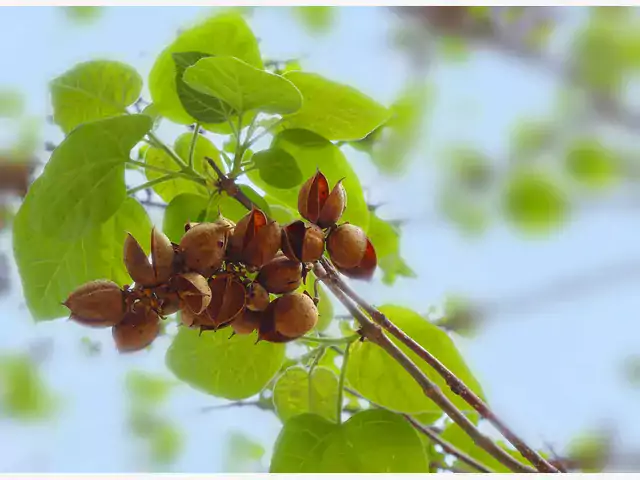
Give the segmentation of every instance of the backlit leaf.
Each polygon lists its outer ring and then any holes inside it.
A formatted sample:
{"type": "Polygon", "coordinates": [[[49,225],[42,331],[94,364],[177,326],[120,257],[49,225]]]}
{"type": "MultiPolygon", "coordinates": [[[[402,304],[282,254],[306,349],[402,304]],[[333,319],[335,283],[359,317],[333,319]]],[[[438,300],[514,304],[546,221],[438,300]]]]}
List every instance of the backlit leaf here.
{"type": "Polygon", "coordinates": [[[336,423],[337,417],[338,378],[332,371],[323,367],[316,367],[310,377],[308,370],[301,367],[293,367],[286,370],[278,379],[274,387],[273,400],[279,418],[284,422],[297,415],[304,413],[314,413],[336,423]]]}

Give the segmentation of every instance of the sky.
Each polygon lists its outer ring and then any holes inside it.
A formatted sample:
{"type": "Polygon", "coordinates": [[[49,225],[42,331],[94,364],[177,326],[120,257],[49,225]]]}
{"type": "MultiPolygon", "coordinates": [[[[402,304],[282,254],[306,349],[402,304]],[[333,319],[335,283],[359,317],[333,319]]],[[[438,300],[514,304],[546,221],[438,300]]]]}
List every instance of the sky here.
{"type": "MultiPolygon", "coordinates": [[[[640,231],[633,211],[604,209],[576,215],[563,231],[545,240],[525,240],[503,225],[496,225],[479,239],[464,238],[454,227],[441,220],[434,222],[437,163],[447,147],[469,143],[492,156],[505,156],[509,129],[521,118],[545,116],[554,110],[554,79],[523,64],[508,62],[490,53],[480,53],[463,63],[446,63],[431,70],[425,80],[435,87],[436,99],[407,173],[396,179],[379,175],[363,154],[349,150],[349,158],[377,200],[386,202],[379,212],[386,218],[412,218],[402,236],[402,253],[420,277],[400,280],[393,286],[354,284],[360,293],[375,304],[396,303],[423,312],[440,304],[448,293],[463,293],[473,298],[495,302],[562,277],[639,259],[640,231]]],[[[640,339],[638,279],[559,302],[516,308],[490,316],[486,326],[474,339],[456,339],[467,361],[482,384],[491,405],[513,429],[539,448],[547,442],[561,449],[574,435],[609,420],[626,449],[640,449],[639,391],[630,389],[622,377],[621,364],[629,354],[638,354],[640,339]]],[[[165,338],[155,343],[151,353],[122,357],[110,347],[109,332],[89,332],[92,339],[105,342],[101,356],[87,358],[78,341],[88,332],[64,320],[34,325],[23,303],[17,273],[13,265],[13,290],[0,300],[0,351],[13,351],[41,338],[53,338],[53,354],[42,368],[47,380],[61,396],[61,412],[51,423],[28,426],[0,419],[1,471],[80,472],[115,472],[136,469],[136,453],[126,433],[124,375],[131,367],[169,375],[164,366],[165,338]]],[[[146,78],[157,54],[174,38],[176,31],[212,12],[200,7],[110,8],[94,25],[71,25],[56,8],[3,8],[0,12],[0,48],[4,64],[0,72],[0,85],[16,86],[26,94],[28,113],[39,118],[51,113],[46,83],[80,61],[99,58],[118,60],[131,64],[146,78]]],[[[287,8],[258,9],[249,19],[264,56],[271,58],[301,58],[302,68],[353,86],[388,106],[402,89],[408,72],[406,58],[389,45],[394,23],[386,9],[361,7],[341,9],[335,28],[326,36],[314,37],[305,32],[287,8]]],[[[217,472],[223,468],[226,433],[239,429],[263,444],[269,451],[281,425],[272,415],[247,408],[201,414],[198,408],[223,402],[182,386],[177,388],[166,411],[184,430],[187,446],[174,471],[217,472]]],[[[63,137],[56,127],[50,126],[43,131],[44,139],[56,142],[63,137]]],[[[0,234],[0,250],[10,252],[10,234],[0,234]]],[[[165,125],[162,134],[173,135],[181,130],[165,125]]],[[[3,126],[0,141],[16,133],[3,126]]]]}

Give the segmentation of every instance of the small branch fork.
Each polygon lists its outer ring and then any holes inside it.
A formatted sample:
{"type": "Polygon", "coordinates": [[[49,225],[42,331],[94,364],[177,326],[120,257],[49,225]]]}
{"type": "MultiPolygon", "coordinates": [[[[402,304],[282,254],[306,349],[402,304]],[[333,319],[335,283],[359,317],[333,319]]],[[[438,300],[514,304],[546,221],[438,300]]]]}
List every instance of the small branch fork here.
{"type": "MultiPolygon", "coordinates": [[[[436,358],[396,326],[382,313],[366,302],[345,282],[327,259],[323,258],[314,267],[314,273],[347,309],[360,325],[362,335],[383,349],[403,367],[422,388],[426,396],[433,401],[481,447],[513,472],[535,473],[536,471],[547,473],[560,473],[558,469],[543,458],[516,435],[492,412],[486,404],[436,358]],[[388,338],[385,331],[394,336],[426,362],[445,379],[452,391],[463,399],[484,418],[494,425],[507,440],[534,466],[535,470],[515,459],[485,435],[449,400],[435,383],[429,379],[415,363],[388,338]]],[[[211,158],[205,158],[218,177],[219,187],[250,211],[254,206],[253,202],[239,189],[234,180],[227,177],[211,158]]]]}

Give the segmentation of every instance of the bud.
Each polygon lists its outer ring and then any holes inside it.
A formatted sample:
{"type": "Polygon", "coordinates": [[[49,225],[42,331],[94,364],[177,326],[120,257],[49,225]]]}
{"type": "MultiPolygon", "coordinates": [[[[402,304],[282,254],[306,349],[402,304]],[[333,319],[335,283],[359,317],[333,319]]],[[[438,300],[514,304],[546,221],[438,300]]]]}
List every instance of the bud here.
{"type": "Polygon", "coordinates": [[[299,191],[298,202],[298,210],[303,217],[311,222],[316,224],[322,228],[327,228],[335,224],[341,217],[346,207],[346,192],[342,184],[342,180],[338,181],[330,193],[327,178],[318,170],[315,175],[305,182],[299,191]]]}
{"type": "Polygon", "coordinates": [[[298,338],[314,328],[318,319],[318,311],[316,305],[309,295],[305,294],[295,293],[284,295],[276,299],[270,304],[268,314],[273,315],[274,327],[277,332],[288,338],[298,338]]]}
{"type": "Polygon", "coordinates": [[[129,232],[124,244],[124,262],[128,272],[135,283],[146,287],[158,285],[168,281],[173,271],[174,251],[171,243],[167,236],[153,228],[151,234],[151,263],[148,257],[136,239],[129,232]]]}
{"type": "Polygon", "coordinates": [[[269,294],[265,288],[258,283],[254,282],[249,285],[247,292],[247,309],[254,311],[264,311],[268,307],[270,300],[269,294]]]}
{"type": "Polygon", "coordinates": [[[105,280],[95,280],[87,283],[74,290],[63,304],[70,310],[71,314],[70,318],[83,325],[93,327],[106,327],[113,326],[121,322],[125,314],[125,294],[118,285],[111,281],[105,280]]]}
{"type": "Polygon", "coordinates": [[[124,353],[132,352],[141,350],[147,347],[156,339],[160,332],[160,320],[157,314],[151,309],[140,309],[136,311],[131,311],[126,314],[122,322],[112,328],[112,334],[119,352],[124,353]]]}
{"type": "Polygon", "coordinates": [[[255,208],[242,218],[235,227],[229,242],[229,257],[255,267],[260,267],[275,257],[281,245],[281,229],[276,221],[269,222],[266,216],[261,210],[255,208]]]}
{"type": "Polygon", "coordinates": [[[291,292],[297,289],[302,284],[302,263],[291,260],[283,255],[279,255],[262,267],[259,272],[256,281],[266,289],[268,293],[281,294],[291,292]]]}
{"type": "Polygon", "coordinates": [[[244,285],[237,279],[230,275],[225,274],[213,278],[208,282],[212,293],[212,299],[207,309],[207,313],[216,327],[227,325],[235,319],[244,310],[246,302],[246,290],[244,285]]]}
{"type": "Polygon", "coordinates": [[[197,272],[205,277],[209,277],[219,270],[222,265],[225,256],[225,252],[230,231],[227,225],[215,223],[201,223],[189,229],[182,238],[179,246],[184,264],[187,269],[197,272]]]}
{"type": "Polygon", "coordinates": [[[346,223],[331,230],[327,238],[326,245],[332,262],[340,272],[346,276],[356,279],[368,280],[371,279],[377,266],[377,258],[375,250],[371,242],[363,230],[357,226],[346,223]]]}
{"type": "Polygon", "coordinates": [[[247,335],[251,334],[255,330],[259,329],[262,318],[262,312],[257,312],[246,309],[230,324],[235,333],[239,335],[247,335]]]}
{"type": "Polygon", "coordinates": [[[174,277],[172,283],[172,288],[176,291],[182,302],[188,310],[195,314],[200,314],[207,308],[211,301],[212,295],[208,282],[203,276],[195,272],[189,272],[174,277]]]}
{"type": "Polygon", "coordinates": [[[291,223],[284,227],[282,231],[282,251],[289,259],[304,263],[313,262],[319,259],[324,252],[325,241],[323,231],[315,225],[307,225],[303,222],[299,220],[291,223]]]}

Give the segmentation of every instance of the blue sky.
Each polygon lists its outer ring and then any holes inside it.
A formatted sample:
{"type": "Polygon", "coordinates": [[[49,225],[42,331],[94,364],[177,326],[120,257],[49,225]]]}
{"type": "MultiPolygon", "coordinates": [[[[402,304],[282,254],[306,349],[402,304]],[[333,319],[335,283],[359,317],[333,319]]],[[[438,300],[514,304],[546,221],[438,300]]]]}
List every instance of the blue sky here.
{"type": "MultiPolygon", "coordinates": [[[[365,297],[377,304],[393,302],[423,311],[440,303],[446,294],[460,292],[479,299],[496,300],[564,276],[639,257],[640,233],[633,212],[606,210],[576,215],[568,227],[545,241],[524,240],[499,224],[478,240],[466,240],[449,224],[431,221],[436,207],[435,168],[446,146],[469,143],[494,156],[505,155],[510,128],[519,118],[544,116],[554,111],[554,79],[524,65],[509,63],[491,53],[480,53],[462,65],[449,63],[435,68],[427,80],[436,87],[436,102],[407,174],[393,179],[380,176],[362,154],[354,153],[350,158],[377,198],[388,203],[380,212],[386,217],[414,218],[403,235],[403,255],[421,275],[416,280],[400,280],[393,288],[356,286],[365,297]]],[[[640,336],[638,285],[629,283],[561,303],[545,304],[531,311],[514,311],[490,317],[487,327],[474,340],[458,342],[496,411],[519,433],[539,447],[546,441],[560,447],[582,430],[611,419],[627,448],[640,448],[640,415],[637,408],[639,392],[628,389],[619,368],[626,356],[638,352],[640,336]]],[[[87,360],[78,342],[88,332],[64,321],[32,325],[17,285],[8,297],[0,298],[0,350],[18,349],[35,339],[52,336],[55,350],[44,371],[53,387],[63,395],[62,412],[53,423],[28,427],[0,421],[0,471],[105,472],[128,470],[136,467],[124,423],[124,373],[132,367],[163,373],[166,341],[161,339],[150,354],[122,357],[111,350],[108,332],[91,332],[91,338],[105,342],[103,355],[87,360]]],[[[0,84],[17,86],[27,95],[29,115],[48,115],[47,82],[80,61],[97,58],[114,59],[131,64],[146,78],[157,54],[173,39],[178,28],[189,25],[212,9],[179,7],[155,8],[110,8],[94,26],[72,26],[55,8],[3,8],[0,15],[0,40],[3,62],[0,84]]],[[[387,105],[403,87],[408,69],[404,58],[388,45],[392,23],[388,11],[372,8],[342,8],[336,28],[325,37],[309,37],[285,8],[259,10],[249,19],[265,56],[272,58],[302,57],[303,68],[354,86],[387,105]]],[[[166,411],[181,425],[187,437],[186,452],[175,467],[176,471],[207,472],[221,470],[226,432],[239,429],[270,447],[280,426],[273,416],[248,409],[199,414],[198,407],[222,402],[184,387],[178,389],[166,411]]],[[[45,139],[59,141],[62,135],[52,126],[44,130],[45,139]]],[[[10,235],[0,235],[0,248],[10,252],[10,235]]],[[[164,126],[163,132],[170,136],[182,130],[164,126]]],[[[11,140],[10,127],[0,134],[0,139],[11,140]]]]}

